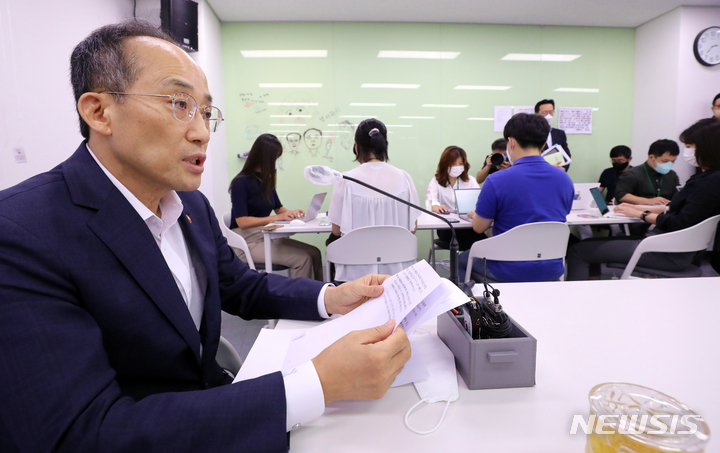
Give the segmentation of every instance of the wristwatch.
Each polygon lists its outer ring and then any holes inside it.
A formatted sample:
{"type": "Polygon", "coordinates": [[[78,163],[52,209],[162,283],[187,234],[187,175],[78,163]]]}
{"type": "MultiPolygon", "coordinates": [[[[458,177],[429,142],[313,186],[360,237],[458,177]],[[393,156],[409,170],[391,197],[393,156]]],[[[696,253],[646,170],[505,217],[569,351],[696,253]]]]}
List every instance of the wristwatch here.
{"type": "Polygon", "coordinates": [[[647,222],[646,217],[647,215],[651,214],[651,211],[649,210],[647,210],[643,212],[641,216],[642,221],[647,222]]]}

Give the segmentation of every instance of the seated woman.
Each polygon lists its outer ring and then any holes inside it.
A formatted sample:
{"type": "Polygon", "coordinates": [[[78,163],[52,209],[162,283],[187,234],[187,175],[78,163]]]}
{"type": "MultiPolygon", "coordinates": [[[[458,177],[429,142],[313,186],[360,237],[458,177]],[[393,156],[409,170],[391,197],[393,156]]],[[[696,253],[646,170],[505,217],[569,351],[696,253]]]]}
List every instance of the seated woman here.
{"type": "MultiPolygon", "coordinates": [[[[254,262],[265,263],[263,234],[260,227],[279,220],[290,220],[304,216],[303,210],[287,210],[281,203],[276,192],[277,160],[282,154],[282,146],[277,137],[271,134],[262,134],[255,140],[242,170],[232,181],[229,188],[232,204],[232,219],[230,227],[245,239],[254,262]],[[270,215],[273,209],[276,215],[270,215]]],[[[321,281],[323,280],[321,252],[314,246],[288,238],[272,239],[272,255],[273,263],[288,266],[291,277],[305,277],[321,281]]],[[[237,254],[242,258],[242,253],[236,249],[237,254]]]]}
{"type": "MultiPolygon", "coordinates": [[[[454,189],[478,188],[479,186],[475,179],[468,176],[469,166],[466,153],[461,147],[451,146],[445,149],[441,155],[435,176],[429,184],[428,188],[432,205],[432,211],[438,213],[446,213],[455,207],[455,200],[454,189]]],[[[460,252],[469,249],[475,241],[488,237],[483,233],[479,234],[468,228],[455,230],[460,252]]],[[[447,242],[451,241],[452,234],[450,230],[441,229],[436,231],[439,239],[447,242]]]]}
{"type": "MultiPolygon", "coordinates": [[[[340,236],[360,227],[378,225],[399,225],[415,233],[419,211],[355,183],[345,180],[335,182],[329,209],[329,216],[334,236],[340,236]]],[[[414,204],[418,204],[418,196],[412,179],[408,173],[386,163],[388,156],[387,129],[383,123],[375,119],[369,119],[360,123],[356,130],[353,152],[361,165],[345,174],[385,191],[414,204]]],[[[335,281],[350,281],[371,273],[394,274],[413,264],[414,260],[408,263],[360,265],[336,265],[335,281]]]]}
{"type": "MultiPolygon", "coordinates": [[[[694,175],[688,180],[682,190],[674,195],[668,207],[663,206],[643,207],[623,203],[616,208],[615,212],[642,219],[649,224],[656,225],[656,229],[648,234],[657,234],[681,230],[697,224],[720,213],[720,121],[712,118],[699,121],[681,134],[680,139],[690,149],[695,146],[694,156],[698,166],[703,172],[694,175]]],[[[600,263],[627,263],[643,237],[617,238],[597,238],[580,241],[569,248],[567,264],[568,272],[568,280],[581,280],[600,277],[600,263]]],[[[641,256],[637,266],[666,271],[679,271],[688,267],[695,256],[694,252],[687,253],[646,253],[641,256]]]]}

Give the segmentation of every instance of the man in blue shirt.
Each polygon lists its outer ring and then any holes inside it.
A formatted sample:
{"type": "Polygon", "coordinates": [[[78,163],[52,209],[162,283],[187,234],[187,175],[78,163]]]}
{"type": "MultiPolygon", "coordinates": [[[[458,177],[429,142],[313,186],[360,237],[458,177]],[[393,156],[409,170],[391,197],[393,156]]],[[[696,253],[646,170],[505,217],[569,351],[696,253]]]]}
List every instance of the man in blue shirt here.
{"type": "MultiPolygon", "coordinates": [[[[494,220],[493,235],[499,235],[519,225],[547,221],[565,222],[572,205],[574,186],[568,175],[561,169],[547,163],[540,154],[549,132],[549,126],[546,120],[538,115],[520,113],[513,116],[504,127],[504,136],[507,141],[507,155],[513,166],[505,171],[492,174],[486,179],[474,212],[468,213],[473,220],[473,229],[479,233],[485,232],[494,220]]],[[[555,280],[564,273],[564,267],[561,259],[542,261],[512,262],[487,261],[487,276],[492,280],[510,282],[555,280]]],[[[464,278],[469,252],[465,252],[459,258],[460,278],[464,278]]],[[[474,260],[472,274],[484,272],[482,260],[474,260]]]]}

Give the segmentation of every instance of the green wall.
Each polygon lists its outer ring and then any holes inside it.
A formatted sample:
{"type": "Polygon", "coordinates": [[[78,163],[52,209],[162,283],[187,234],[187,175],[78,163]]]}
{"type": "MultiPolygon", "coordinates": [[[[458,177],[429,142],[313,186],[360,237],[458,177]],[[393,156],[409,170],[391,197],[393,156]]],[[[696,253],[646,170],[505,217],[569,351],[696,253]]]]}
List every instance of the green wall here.
{"type": "MultiPolygon", "coordinates": [[[[612,146],[631,143],[635,29],[454,24],[351,23],[223,23],[222,30],[229,169],[230,179],[241,169],[243,162],[236,154],[248,151],[258,134],[272,132],[280,138],[285,148],[279,173],[278,194],[285,207],[306,209],[313,194],[326,189],[311,184],[301,176],[305,165],[323,164],[344,172],[355,166],[349,146],[354,132],[340,123],[347,120],[356,126],[363,118],[341,118],[345,116],[375,116],[389,126],[389,149],[390,163],[411,173],[421,201],[443,148],[454,144],[467,150],[473,174],[480,169],[493,141],[503,135],[493,132],[493,121],[470,120],[466,118],[492,118],[494,106],[530,106],[542,98],[553,98],[558,107],[594,107],[592,135],[568,135],[568,142],[574,158],[569,174],[575,182],[595,182],[602,170],[610,165],[608,154],[612,146]],[[240,50],[299,50],[327,49],[327,58],[243,58],[240,50]],[[379,50],[404,50],[461,52],[452,60],[382,59],[377,57],[379,50]],[[509,53],[573,54],[582,56],[571,62],[525,62],[500,60],[509,53]],[[302,140],[296,150],[291,149],[285,136],[292,130],[302,134],[309,128],[321,129],[324,137],[316,150],[310,150],[302,140]],[[258,83],[322,83],[322,88],[260,88],[258,83]],[[361,88],[362,83],[420,84],[418,89],[361,88]],[[458,85],[512,86],[506,91],[470,91],[453,89],[458,85]],[[600,89],[597,93],[553,92],[560,87],[600,89]],[[350,103],[391,103],[395,107],[357,107],[350,103]],[[272,106],[268,103],[307,102],[318,106],[272,106]],[[432,108],[422,104],[461,104],[468,108],[432,108]],[[435,119],[401,119],[400,116],[423,116],[435,119]],[[294,118],[274,118],[270,116],[292,114],[294,118]]],[[[430,233],[419,233],[421,258],[426,256],[430,233]]],[[[304,235],[296,237],[319,246],[324,243],[324,236],[304,235]]],[[[645,154],[643,150],[635,150],[638,157],[645,154]]],[[[323,208],[329,205],[329,195],[323,208]]]]}

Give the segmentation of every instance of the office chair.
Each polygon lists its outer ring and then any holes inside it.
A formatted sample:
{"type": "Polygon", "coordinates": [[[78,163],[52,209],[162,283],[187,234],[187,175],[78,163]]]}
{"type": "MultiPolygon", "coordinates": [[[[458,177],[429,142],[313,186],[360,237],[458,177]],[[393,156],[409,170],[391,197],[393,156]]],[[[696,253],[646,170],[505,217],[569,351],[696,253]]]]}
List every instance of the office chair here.
{"type": "Polygon", "coordinates": [[[220,367],[229,372],[234,376],[236,376],[242,365],[242,361],[238,353],[229,341],[220,335],[217,353],[216,354],[216,360],[220,367]]]}
{"type": "Polygon", "coordinates": [[[640,278],[631,276],[635,272],[656,277],[671,278],[698,277],[702,275],[702,269],[695,265],[691,265],[687,269],[680,271],[665,271],[636,266],[643,253],[654,252],[676,253],[681,252],[695,252],[707,249],[712,243],[717,226],[720,219],[720,214],[695,225],[681,230],[648,237],[642,240],[638,245],[627,264],[617,263],[608,263],[606,267],[624,269],[621,279],[640,278]]]}
{"type": "MultiPolygon", "coordinates": [[[[227,240],[228,244],[232,247],[242,250],[247,261],[248,266],[253,270],[264,271],[265,267],[264,263],[259,263],[255,264],[251,256],[246,242],[242,236],[230,229],[231,219],[231,212],[227,212],[222,215],[222,220],[220,223],[223,233],[227,240]]],[[[277,264],[273,264],[273,272],[283,275],[289,276],[289,270],[287,266],[277,264]]]]}
{"type": "Polygon", "coordinates": [[[327,246],[326,254],[325,275],[329,277],[330,273],[330,263],[347,265],[389,264],[417,260],[417,237],[404,227],[396,226],[366,226],[351,231],[327,246]]]}
{"type": "MultiPolygon", "coordinates": [[[[499,235],[475,242],[470,250],[465,278],[465,282],[469,281],[471,277],[473,260],[477,258],[499,261],[536,261],[557,259],[562,258],[564,263],[569,236],[569,228],[566,223],[558,222],[539,222],[519,225],[499,235]]],[[[563,280],[565,276],[561,276],[559,280],[563,280]]]]}

